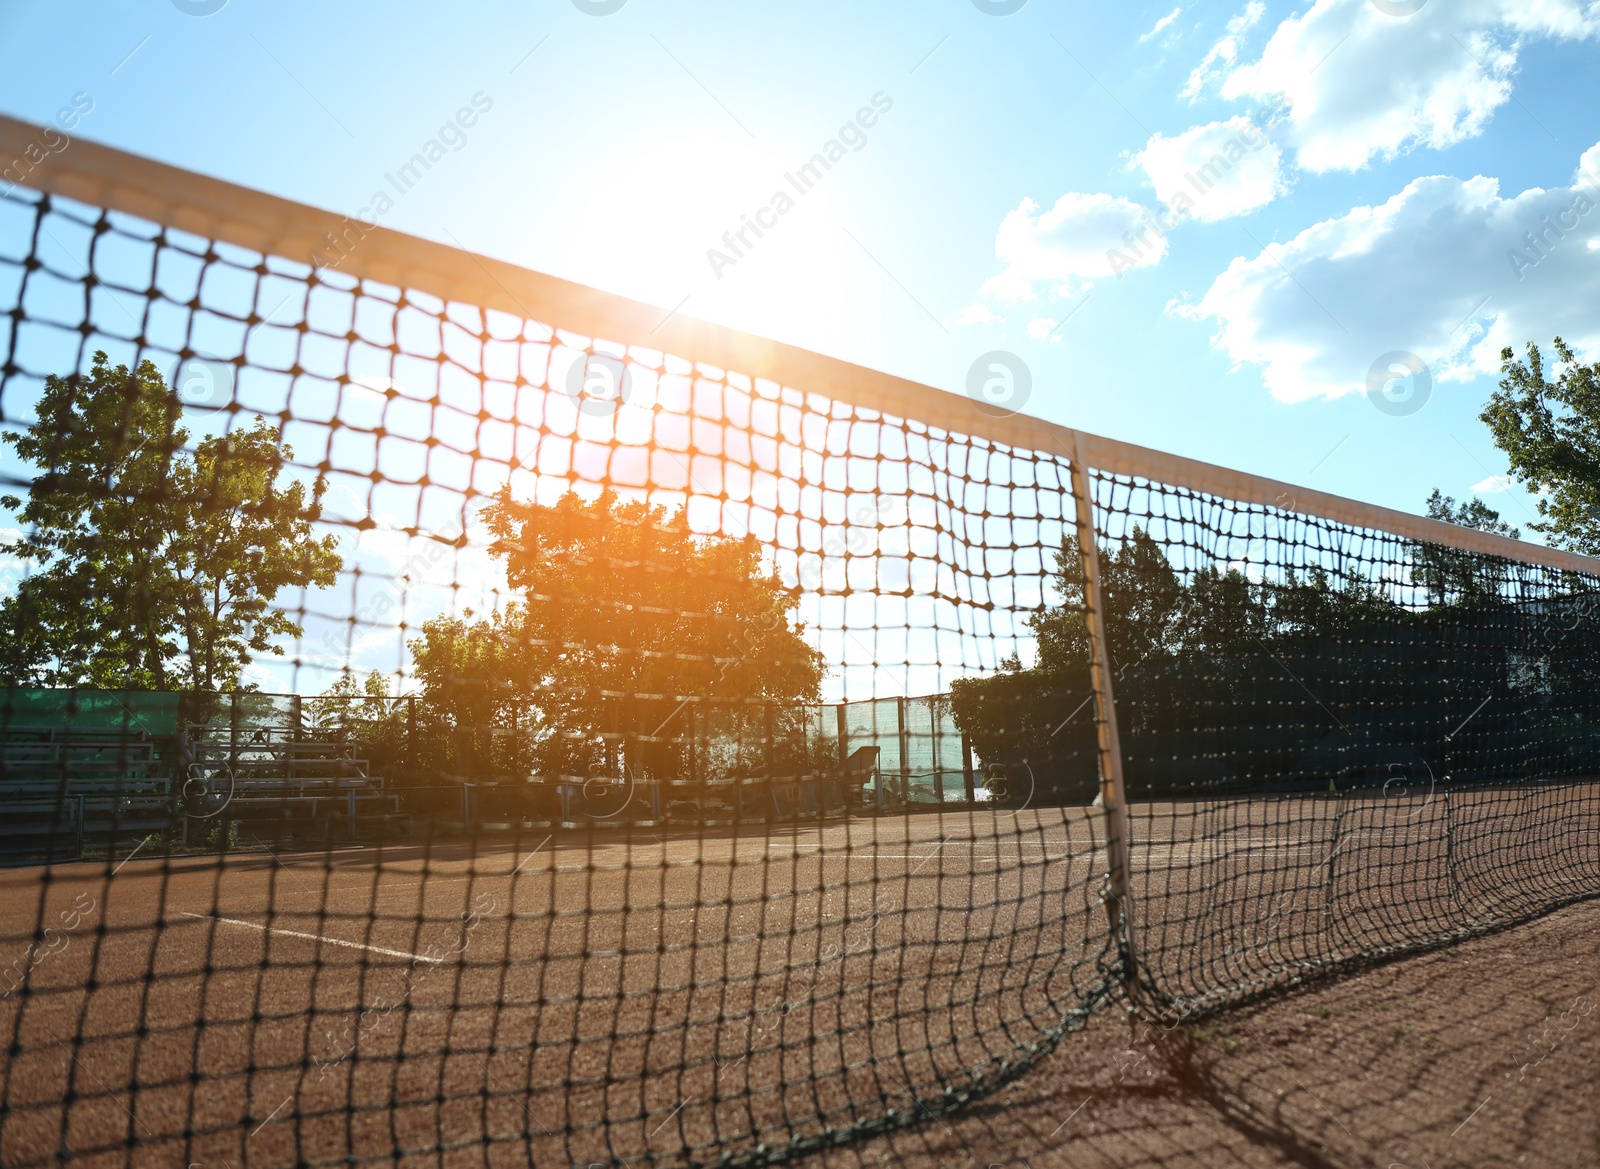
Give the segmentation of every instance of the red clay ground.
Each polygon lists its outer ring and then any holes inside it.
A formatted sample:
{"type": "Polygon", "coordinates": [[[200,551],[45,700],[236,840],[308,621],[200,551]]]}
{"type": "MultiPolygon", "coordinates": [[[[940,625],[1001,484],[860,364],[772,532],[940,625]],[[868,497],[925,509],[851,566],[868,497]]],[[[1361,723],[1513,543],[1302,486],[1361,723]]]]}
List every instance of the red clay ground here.
{"type": "Polygon", "coordinates": [[[1426,1169],[1509,1166],[1594,1167],[1600,1159],[1600,901],[1566,908],[1529,924],[1232,1010],[1167,1035],[1108,1014],[1096,1019],[1021,1081],[970,1111],[814,1160],[830,1169],[895,1164],[909,1169],[1151,1167],[1297,1166],[1426,1169]]]}
{"type": "Polygon", "coordinates": [[[0,952],[38,955],[28,986],[0,998],[0,1165],[254,1165],[379,1163],[518,1166],[605,1163],[688,1148],[711,1154],[873,1115],[923,1085],[1006,1056],[1043,1036],[1093,983],[1107,918],[1098,903],[1092,809],[1019,814],[967,813],[713,831],[507,834],[378,849],[132,860],[108,883],[102,863],[0,873],[0,952]],[[34,943],[35,924],[56,929],[34,943]]]}
{"type": "MultiPolygon", "coordinates": [[[[1018,1052],[1091,994],[1104,941],[1096,812],[1068,810],[895,818],[727,833],[555,834],[377,850],[132,861],[108,884],[101,864],[0,873],[0,938],[7,953],[41,953],[27,989],[0,996],[0,1165],[178,1165],[392,1164],[441,1166],[563,1166],[684,1148],[748,1148],[751,1141],[913,1106],[910,1089],[1018,1052]]],[[[1515,928],[1153,1036],[1107,1010],[1011,1087],[963,1114],[816,1159],[830,1166],[1151,1165],[1599,1165],[1600,903],[1589,902],[1515,928]]],[[[1599,803],[1584,792],[1548,806],[1544,792],[1473,818],[1471,805],[1292,801],[1203,816],[1149,807],[1135,826],[1151,963],[1165,978],[1266,979],[1457,921],[1594,886],[1599,803]],[[1501,829],[1471,850],[1438,848],[1447,815],[1458,843],[1481,821],[1501,829]]]]}

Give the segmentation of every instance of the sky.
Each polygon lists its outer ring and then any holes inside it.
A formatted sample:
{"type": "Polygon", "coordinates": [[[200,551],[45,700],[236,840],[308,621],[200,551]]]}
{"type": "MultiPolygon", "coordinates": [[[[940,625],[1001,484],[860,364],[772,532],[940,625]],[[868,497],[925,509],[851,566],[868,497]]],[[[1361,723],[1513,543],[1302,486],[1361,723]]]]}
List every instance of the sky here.
{"type": "Polygon", "coordinates": [[[515,4],[340,6],[258,0],[9,1],[1,9],[0,110],[43,124],[76,102],[80,136],[309,204],[355,215],[392,172],[468,104],[489,107],[383,224],[960,393],[978,357],[1002,349],[1028,365],[1032,388],[1024,412],[1073,427],[1417,513],[1434,487],[1458,498],[1476,493],[1524,529],[1534,514],[1477,416],[1497,382],[1501,348],[1563,336],[1583,357],[1599,344],[1600,106],[1592,97],[1600,11],[1569,0],[1376,0],[1070,6],[1054,0],[767,3],[559,0],[515,4]],[[849,151],[770,232],[736,254],[725,238],[770,206],[785,179],[850,122],[849,151]]]}

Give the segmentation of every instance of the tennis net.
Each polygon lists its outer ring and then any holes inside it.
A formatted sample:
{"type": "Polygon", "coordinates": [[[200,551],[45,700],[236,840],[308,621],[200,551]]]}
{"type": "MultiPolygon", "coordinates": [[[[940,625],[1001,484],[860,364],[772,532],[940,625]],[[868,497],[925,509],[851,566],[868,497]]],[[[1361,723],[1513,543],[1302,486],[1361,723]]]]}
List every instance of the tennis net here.
{"type": "MultiPolygon", "coordinates": [[[[1593,795],[1596,562],[1115,443],[77,140],[35,163],[0,203],[0,406],[17,527],[3,630],[0,799],[11,825],[0,909],[0,1163],[229,1163],[765,1164],[928,1119],[1008,1084],[1110,1003],[1178,1020],[1313,974],[1501,926],[1600,891],[1600,801],[1593,795]]],[[[0,118],[0,157],[25,156],[42,131],[0,118]]]]}

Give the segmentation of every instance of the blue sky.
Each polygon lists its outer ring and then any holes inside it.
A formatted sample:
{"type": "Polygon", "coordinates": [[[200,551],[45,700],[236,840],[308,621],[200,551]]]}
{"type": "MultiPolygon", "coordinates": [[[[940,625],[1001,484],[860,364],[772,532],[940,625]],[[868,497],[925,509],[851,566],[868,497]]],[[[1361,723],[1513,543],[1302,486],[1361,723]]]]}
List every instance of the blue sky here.
{"type": "MultiPolygon", "coordinates": [[[[386,224],[955,390],[976,356],[999,347],[1019,354],[1034,372],[1027,412],[1120,438],[1415,511],[1434,485],[1460,496],[1505,468],[1475,416],[1493,385],[1499,345],[1563,334],[1590,348],[1595,262],[1583,223],[1519,278],[1507,254],[1545,213],[1568,207],[1581,156],[1600,139],[1600,106],[1588,98],[1599,17],[1555,0],[1400,3],[1068,5],[1032,0],[1003,17],[974,2],[779,5],[629,0],[610,16],[589,15],[571,0],[451,7],[393,3],[382,9],[233,0],[205,18],[151,1],[6,5],[0,35],[15,51],[0,83],[0,108],[42,122],[82,91],[95,101],[78,132],[106,143],[313,204],[353,212],[475,92],[494,101],[461,148],[384,220],[386,224]],[[876,93],[894,104],[798,210],[733,266],[716,273],[706,255],[876,93]],[[1430,367],[1432,398],[1414,415],[1384,414],[1364,394],[1371,363],[1388,352],[1416,353],[1430,367]],[[1176,216],[1162,199],[1232,138],[1255,147],[1176,216]],[[1151,221],[1170,224],[1158,262],[1139,264],[1121,237],[1151,221]],[[1137,264],[1114,273],[1113,246],[1137,264]]],[[[1513,522],[1529,518],[1518,492],[1497,499],[1513,522]]]]}
{"type": "Polygon", "coordinates": [[[1529,497],[1504,483],[1505,464],[1476,416],[1496,382],[1499,347],[1562,335],[1585,355],[1598,348],[1600,116],[1590,80],[1600,17],[1570,0],[1321,0],[1309,6],[1234,2],[1070,7],[1051,0],[781,5],[645,0],[559,0],[440,9],[408,2],[365,8],[241,0],[146,0],[140,3],[10,3],[0,10],[0,39],[15,50],[0,82],[0,110],[44,123],[75,102],[83,112],[71,133],[352,216],[448,121],[452,151],[381,218],[390,226],[960,392],[978,356],[1007,349],[1033,372],[1026,412],[1083,429],[1415,512],[1432,489],[1485,496],[1515,524],[1532,519],[1529,497]],[[725,236],[766,211],[792,174],[849,122],[848,151],[771,230],[728,264],[725,236]],[[1404,400],[1382,410],[1367,392],[1374,376],[1404,400]]]}

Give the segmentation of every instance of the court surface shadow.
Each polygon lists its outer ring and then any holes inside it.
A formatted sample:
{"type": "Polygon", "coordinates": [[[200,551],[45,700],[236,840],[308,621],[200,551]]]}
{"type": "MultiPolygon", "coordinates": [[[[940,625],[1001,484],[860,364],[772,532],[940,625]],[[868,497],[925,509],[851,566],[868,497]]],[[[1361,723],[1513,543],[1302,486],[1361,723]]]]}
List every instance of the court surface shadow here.
{"type": "Polygon", "coordinates": [[[1030,1074],[972,1110],[812,1159],[832,1169],[890,1164],[924,1169],[1090,1167],[1304,1166],[1427,1169],[1510,1166],[1575,1167],[1600,1165],[1600,1012],[1600,901],[1588,901],[1503,932],[1300,989],[1167,1031],[1111,1012],[1094,1019],[1030,1074]]]}

